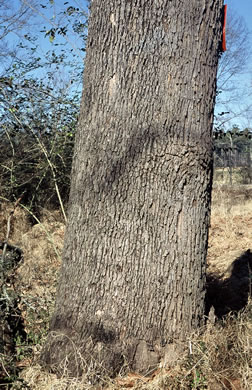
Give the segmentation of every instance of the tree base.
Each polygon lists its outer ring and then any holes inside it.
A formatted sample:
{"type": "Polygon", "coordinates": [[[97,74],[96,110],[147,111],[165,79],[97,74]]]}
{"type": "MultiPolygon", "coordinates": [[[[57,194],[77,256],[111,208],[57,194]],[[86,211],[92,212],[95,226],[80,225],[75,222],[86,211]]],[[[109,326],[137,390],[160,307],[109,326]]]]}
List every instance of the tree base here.
{"type": "Polygon", "coordinates": [[[50,332],[48,338],[41,355],[41,360],[44,367],[50,371],[55,373],[59,376],[65,375],[73,377],[77,377],[81,376],[85,373],[92,384],[98,383],[105,377],[113,378],[120,373],[120,375],[125,375],[130,371],[146,376],[151,375],[159,366],[162,359],[162,366],[169,367],[173,366],[184,353],[184,349],[181,344],[173,343],[162,347],[156,344],[155,346],[149,344],[143,340],[129,340],[123,343],[106,344],[102,342],[98,342],[94,343],[91,338],[80,342],[80,338],[76,335],[67,335],[62,333],[50,332]]]}

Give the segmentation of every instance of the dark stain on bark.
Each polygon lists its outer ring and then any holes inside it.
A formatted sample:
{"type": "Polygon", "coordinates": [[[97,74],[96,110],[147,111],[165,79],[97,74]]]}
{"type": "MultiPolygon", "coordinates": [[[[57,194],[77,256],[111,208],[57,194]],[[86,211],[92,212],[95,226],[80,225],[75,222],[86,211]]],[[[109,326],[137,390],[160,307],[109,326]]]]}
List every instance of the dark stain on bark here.
{"type": "Polygon", "coordinates": [[[96,342],[101,342],[105,344],[110,344],[115,342],[118,338],[116,334],[116,332],[111,329],[105,329],[102,323],[100,323],[90,327],[93,328],[92,332],[93,336],[93,340],[96,342]]]}

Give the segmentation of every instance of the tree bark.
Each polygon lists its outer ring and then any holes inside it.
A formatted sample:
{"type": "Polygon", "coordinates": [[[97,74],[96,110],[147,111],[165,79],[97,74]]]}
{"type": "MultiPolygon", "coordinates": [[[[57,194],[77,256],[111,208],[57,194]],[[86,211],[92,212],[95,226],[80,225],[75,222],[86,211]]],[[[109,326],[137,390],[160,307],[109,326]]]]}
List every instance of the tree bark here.
{"type": "Polygon", "coordinates": [[[63,260],[55,310],[51,323],[49,336],[42,355],[42,361],[50,366],[62,363],[76,376],[85,367],[116,374],[126,361],[130,368],[140,372],[145,372],[155,366],[164,353],[165,347],[176,338],[180,338],[202,324],[204,312],[206,260],[212,177],[212,128],[219,46],[221,38],[221,16],[222,0],[171,0],[100,1],[93,0],[91,4],[82,104],[75,146],[68,219],[63,260]]]}

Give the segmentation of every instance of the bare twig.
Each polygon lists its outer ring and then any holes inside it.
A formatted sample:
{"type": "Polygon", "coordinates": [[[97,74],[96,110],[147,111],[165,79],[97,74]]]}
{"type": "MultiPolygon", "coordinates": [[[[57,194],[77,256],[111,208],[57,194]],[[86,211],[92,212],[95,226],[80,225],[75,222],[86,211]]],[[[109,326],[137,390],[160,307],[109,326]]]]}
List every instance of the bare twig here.
{"type": "Polygon", "coordinates": [[[18,198],[14,205],[13,210],[11,210],[11,211],[8,218],[7,225],[7,229],[4,246],[1,261],[3,266],[5,259],[6,253],[9,239],[11,223],[12,218],[14,214],[16,208],[22,199],[23,196],[19,197],[21,198],[18,198]]]}
{"type": "MultiPolygon", "coordinates": [[[[55,169],[55,168],[51,160],[47,150],[45,146],[36,133],[30,125],[28,125],[28,127],[35,139],[45,157],[48,164],[51,170],[52,175],[57,196],[60,204],[60,207],[66,223],[67,219],[63,203],[59,189],[56,176],[55,169]]],[[[13,116],[17,123],[22,127],[23,127],[23,125],[21,121],[14,111],[10,108],[9,111],[13,116]]]]}

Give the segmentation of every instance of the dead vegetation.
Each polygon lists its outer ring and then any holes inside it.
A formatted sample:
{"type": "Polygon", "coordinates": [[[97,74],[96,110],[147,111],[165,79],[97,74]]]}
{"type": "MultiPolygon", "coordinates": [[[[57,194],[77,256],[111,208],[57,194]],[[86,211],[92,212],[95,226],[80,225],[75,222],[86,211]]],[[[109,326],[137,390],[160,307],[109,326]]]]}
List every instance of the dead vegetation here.
{"type": "MultiPolygon", "coordinates": [[[[208,312],[213,305],[214,309],[213,319],[208,321],[206,327],[190,337],[184,353],[173,368],[166,367],[164,362],[160,363],[160,368],[149,377],[143,377],[130,372],[125,378],[119,375],[115,380],[107,379],[101,387],[94,387],[90,378],[96,374],[91,371],[81,378],[70,378],[67,374],[62,378],[44,371],[39,364],[39,355],[48,330],[49,318],[53,310],[56,288],[64,235],[64,224],[58,211],[52,212],[44,211],[40,213],[41,219],[32,225],[28,211],[19,206],[15,211],[12,222],[9,243],[23,249],[23,261],[17,269],[8,289],[19,293],[18,313],[22,320],[19,324],[20,332],[16,332],[15,340],[15,359],[6,363],[4,351],[0,351],[1,388],[41,390],[83,390],[104,388],[108,390],[130,388],[142,390],[167,389],[200,389],[218,390],[224,389],[241,390],[252,389],[251,341],[252,337],[252,303],[247,297],[251,296],[252,266],[252,199],[252,187],[247,186],[231,187],[219,187],[214,188],[212,215],[209,243],[208,264],[208,285],[207,302],[208,312]]],[[[14,205],[3,200],[0,205],[0,239],[4,240],[6,232],[6,223],[14,205]]]]}

